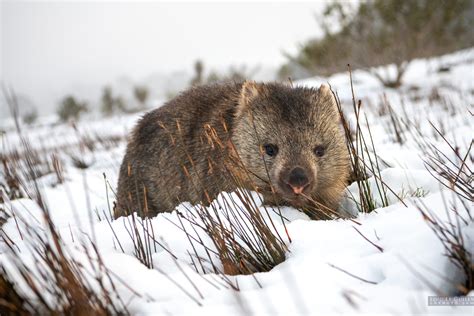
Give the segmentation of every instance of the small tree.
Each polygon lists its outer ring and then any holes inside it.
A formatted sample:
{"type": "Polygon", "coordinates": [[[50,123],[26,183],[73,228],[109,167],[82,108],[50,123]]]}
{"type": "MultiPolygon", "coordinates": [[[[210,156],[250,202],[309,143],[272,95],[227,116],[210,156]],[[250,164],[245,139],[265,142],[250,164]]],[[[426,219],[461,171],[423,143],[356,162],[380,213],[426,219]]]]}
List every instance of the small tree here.
{"type": "Polygon", "coordinates": [[[106,116],[110,116],[119,112],[131,112],[126,108],[124,99],[120,96],[116,97],[113,96],[112,90],[110,87],[106,86],[107,87],[104,87],[101,99],[102,103],[101,109],[103,114],[106,116]]]}
{"type": "Polygon", "coordinates": [[[201,60],[197,60],[194,65],[194,68],[195,74],[191,81],[191,85],[199,85],[203,83],[204,76],[203,78],[204,70],[204,65],[202,61],[201,60]]]}
{"type": "Polygon", "coordinates": [[[103,114],[107,116],[108,116],[112,115],[115,111],[115,105],[116,107],[115,101],[112,95],[112,89],[108,86],[103,89],[101,100],[102,101],[102,105],[101,109],[103,114]]]}
{"type": "Polygon", "coordinates": [[[116,107],[117,111],[124,112],[134,112],[129,110],[128,110],[125,104],[125,103],[124,99],[120,96],[114,98],[115,109],[116,107]]]}
{"type": "Polygon", "coordinates": [[[73,96],[66,96],[62,101],[58,109],[57,113],[59,117],[62,121],[67,121],[70,119],[78,120],[82,112],[87,112],[87,104],[84,102],[80,102],[76,100],[73,96]]]}
{"type": "Polygon", "coordinates": [[[134,89],[134,95],[140,105],[140,108],[145,108],[146,106],[146,102],[148,98],[149,94],[149,92],[147,88],[143,86],[136,86],[134,89]]]}
{"type": "Polygon", "coordinates": [[[38,113],[36,108],[32,108],[24,114],[22,118],[24,123],[28,124],[29,125],[33,124],[37,120],[38,116],[38,113]]]}

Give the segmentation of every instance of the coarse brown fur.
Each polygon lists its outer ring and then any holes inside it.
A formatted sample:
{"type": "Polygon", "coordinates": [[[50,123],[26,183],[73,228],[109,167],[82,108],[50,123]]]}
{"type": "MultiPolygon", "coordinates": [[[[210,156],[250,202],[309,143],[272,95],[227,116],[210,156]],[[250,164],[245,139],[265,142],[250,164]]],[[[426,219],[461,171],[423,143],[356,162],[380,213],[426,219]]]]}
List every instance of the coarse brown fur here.
{"type": "Polygon", "coordinates": [[[316,89],[297,87],[275,83],[264,84],[247,81],[243,83],[209,85],[191,88],[163,106],[144,115],[132,132],[120,170],[115,218],[136,211],[142,216],[153,216],[162,212],[170,212],[181,202],[209,204],[221,191],[231,192],[239,186],[247,189],[258,190],[268,204],[289,205],[308,210],[315,208],[317,203],[336,211],[349,174],[349,161],[343,133],[340,128],[338,112],[333,95],[327,86],[316,89]],[[269,143],[274,150],[267,149],[269,143]]]}

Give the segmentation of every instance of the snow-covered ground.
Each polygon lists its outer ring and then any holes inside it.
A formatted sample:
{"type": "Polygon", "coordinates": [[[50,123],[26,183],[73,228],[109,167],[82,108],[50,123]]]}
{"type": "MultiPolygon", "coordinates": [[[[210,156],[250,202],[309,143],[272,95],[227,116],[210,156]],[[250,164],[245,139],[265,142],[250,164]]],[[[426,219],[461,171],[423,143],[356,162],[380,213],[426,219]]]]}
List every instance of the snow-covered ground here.
{"type": "MultiPolygon", "coordinates": [[[[425,168],[426,153],[415,142],[421,137],[409,132],[402,133],[403,144],[397,142],[388,113],[379,114],[385,96],[397,114],[415,124],[425,138],[453,160],[457,159],[446,143],[436,133],[430,122],[442,131],[452,146],[457,147],[461,156],[466,154],[472,142],[473,130],[474,70],[474,50],[470,49],[436,59],[414,61],[410,66],[400,91],[385,89],[373,78],[362,72],[353,73],[356,99],[362,99],[362,108],[367,117],[377,153],[383,162],[381,175],[383,180],[404,202],[389,192],[387,207],[380,207],[370,214],[358,214],[355,222],[349,220],[313,221],[293,208],[282,208],[291,240],[285,261],[268,272],[245,275],[223,277],[211,272],[197,273],[188,254],[193,252],[187,237],[179,227],[177,212],[159,215],[151,220],[156,237],[167,249],[157,248],[153,255],[154,269],[149,269],[134,257],[134,248],[129,232],[127,219],[121,218],[110,223],[105,219],[109,214],[121,159],[125,149],[124,136],[138,119],[138,115],[79,122],[75,128],[65,124],[52,126],[48,124],[23,129],[24,135],[46,158],[55,152],[62,161],[66,182],[58,184],[55,174],[47,174],[38,180],[52,218],[72,256],[78,260],[85,260],[86,256],[79,245],[87,234],[95,242],[108,269],[124,281],[115,283],[131,314],[210,315],[247,315],[352,314],[379,313],[400,315],[437,313],[472,315],[474,306],[428,306],[428,296],[457,294],[456,284],[462,282],[462,272],[447,258],[442,244],[427,224],[417,206],[422,205],[442,221],[448,221],[453,215],[446,211],[453,205],[460,205],[459,197],[439,183],[425,168]],[[99,143],[93,151],[88,148],[84,139],[117,138],[109,145],[99,143]],[[437,72],[438,66],[448,64],[452,67],[449,72],[437,72]],[[88,168],[80,170],[72,157],[86,163],[88,168]],[[112,187],[107,189],[104,173],[112,187]],[[231,283],[240,290],[231,289],[227,282],[231,283]],[[177,259],[170,256],[169,249],[177,259]]],[[[26,219],[29,226],[41,231],[44,227],[42,212],[33,200],[22,198],[5,202],[0,208],[26,219]]],[[[338,74],[328,78],[310,78],[296,84],[315,86],[328,81],[339,96],[345,109],[350,113],[352,98],[348,74],[338,74]]],[[[21,250],[22,260],[33,267],[30,246],[24,237],[27,227],[11,216],[1,229],[21,250]]],[[[21,149],[21,140],[10,124],[4,123],[3,153],[21,149]]],[[[458,221],[468,251],[474,255],[474,222],[467,224],[458,221]]],[[[357,185],[352,184],[342,205],[352,211],[357,211],[351,197],[357,199],[357,185]]],[[[0,262],[10,270],[8,250],[0,239],[0,262]]],[[[269,213],[282,236],[284,228],[276,214],[269,213]]],[[[186,204],[176,208],[183,213],[188,212],[186,204]]],[[[460,216],[467,217],[463,208],[459,206],[460,216]]],[[[212,248],[212,243],[202,234],[204,241],[212,248]]],[[[375,180],[368,180],[377,193],[375,180]]],[[[472,170],[472,155],[466,162],[472,170]]],[[[373,197],[382,205],[375,192],[373,197]]],[[[473,213],[471,201],[467,205],[473,213]]]]}

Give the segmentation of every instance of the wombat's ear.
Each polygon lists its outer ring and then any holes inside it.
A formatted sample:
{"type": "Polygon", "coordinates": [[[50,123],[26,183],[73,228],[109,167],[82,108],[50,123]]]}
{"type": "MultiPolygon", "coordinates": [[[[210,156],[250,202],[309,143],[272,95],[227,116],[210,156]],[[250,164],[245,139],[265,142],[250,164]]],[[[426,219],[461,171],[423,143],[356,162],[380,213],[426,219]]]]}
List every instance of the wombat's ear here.
{"type": "Polygon", "coordinates": [[[336,112],[337,113],[339,113],[335,97],[332,92],[329,86],[325,84],[322,84],[318,90],[318,100],[321,105],[326,107],[336,112]]]}
{"type": "Polygon", "coordinates": [[[243,83],[241,88],[240,97],[236,111],[236,117],[240,117],[247,109],[252,100],[253,100],[265,92],[265,87],[263,84],[259,84],[254,81],[247,80],[243,83]]]}

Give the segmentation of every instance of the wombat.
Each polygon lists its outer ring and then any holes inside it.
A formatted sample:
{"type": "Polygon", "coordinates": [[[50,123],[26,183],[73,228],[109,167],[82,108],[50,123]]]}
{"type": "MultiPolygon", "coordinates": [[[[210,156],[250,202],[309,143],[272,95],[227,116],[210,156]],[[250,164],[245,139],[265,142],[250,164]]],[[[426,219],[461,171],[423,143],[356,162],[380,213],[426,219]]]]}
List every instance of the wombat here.
{"type": "Polygon", "coordinates": [[[289,205],[306,211],[319,210],[335,212],[349,176],[349,158],[338,110],[333,94],[327,86],[323,85],[318,89],[298,87],[277,83],[260,83],[246,81],[242,83],[230,83],[193,87],[160,107],[145,114],[140,120],[132,132],[120,170],[116,204],[114,213],[116,218],[136,211],[141,216],[153,216],[162,212],[170,212],[181,202],[201,203],[207,205],[222,191],[231,192],[240,187],[260,192],[268,205],[289,205]],[[230,167],[228,161],[236,156],[239,160],[230,167]],[[240,181],[235,181],[235,175],[240,175],[240,181]]]}

